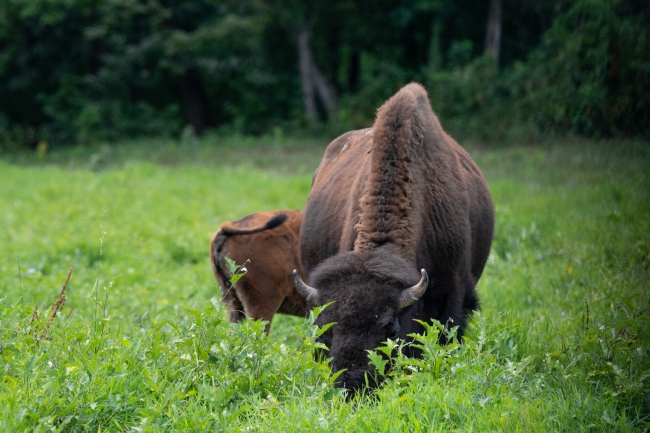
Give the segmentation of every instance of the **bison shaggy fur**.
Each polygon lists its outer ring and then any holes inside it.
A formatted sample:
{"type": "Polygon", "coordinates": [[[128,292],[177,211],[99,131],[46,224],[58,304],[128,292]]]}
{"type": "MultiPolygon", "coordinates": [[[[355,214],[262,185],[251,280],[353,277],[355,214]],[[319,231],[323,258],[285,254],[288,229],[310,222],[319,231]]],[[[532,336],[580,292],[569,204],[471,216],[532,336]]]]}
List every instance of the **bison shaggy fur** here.
{"type": "MultiPolygon", "coordinates": [[[[465,150],[444,131],[432,110],[423,86],[413,83],[401,89],[380,108],[372,128],[348,132],[330,143],[314,176],[301,227],[301,255],[303,267],[308,279],[306,283],[296,277],[296,285],[314,306],[334,302],[316,319],[319,326],[335,322],[320,338],[328,348],[333,372],[345,370],[337,379],[337,385],[353,392],[366,383],[365,373],[375,368],[368,363],[367,350],[375,349],[388,338],[399,338],[408,342],[410,333],[421,333],[425,328],[415,320],[427,322],[435,319],[448,326],[457,326],[458,337],[463,335],[469,313],[479,307],[475,288],[487,260],[493,235],[494,215],[492,199],[482,173],[465,150]]],[[[419,357],[419,351],[410,347],[407,354],[419,357]]]]}

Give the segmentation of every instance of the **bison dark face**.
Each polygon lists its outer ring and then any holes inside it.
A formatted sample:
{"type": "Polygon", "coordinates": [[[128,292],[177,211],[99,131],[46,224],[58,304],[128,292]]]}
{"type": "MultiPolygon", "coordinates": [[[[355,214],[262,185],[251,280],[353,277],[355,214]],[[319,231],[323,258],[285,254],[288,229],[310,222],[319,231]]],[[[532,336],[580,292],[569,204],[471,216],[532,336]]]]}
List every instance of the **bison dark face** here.
{"type": "Polygon", "coordinates": [[[397,255],[375,252],[354,252],[335,256],[322,263],[312,274],[308,286],[294,273],[295,288],[313,305],[322,305],[333,302],[315,321],[318,326],[334,323],[319,339],[330,349],[326,356],[332,357],[331,368],[334,373],[345,370],[337,379],[337,386],[348,389],[353,394],[367,383],[371,386],[377,385],[372,376],[364,373],[374,371],[374,366],[369,365],[367,350],[375,349],[388,339],[405,338],[407,332],[401,320],[402,313],[422,296],[429,282],[426,273],[423,269],[420,276],[413,265],[397,255]]]}

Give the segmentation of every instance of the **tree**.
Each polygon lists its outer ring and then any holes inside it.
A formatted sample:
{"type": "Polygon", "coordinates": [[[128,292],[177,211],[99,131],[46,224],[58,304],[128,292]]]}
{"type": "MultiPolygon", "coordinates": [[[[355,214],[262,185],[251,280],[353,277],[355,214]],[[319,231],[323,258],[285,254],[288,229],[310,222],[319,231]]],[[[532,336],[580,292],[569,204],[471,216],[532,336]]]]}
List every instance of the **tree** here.
{"type": "MultiPolygon", "coordinates": [[[[142,88],[168,86],[167,98],[174,95],[175,102],[181,106],[186,121],[199,135],[208,127],[213,126],[229,114],[220,111],[218,98],[214,107],[206,87],[208,82],[217,79],[227,80],[231,72],[240,71],[244,64],[252,66],[251,60],[259,55],[260,33],[265,21],[260,16],[260,4],[254,0],[249,1],[216,3],[209,1],[186,2],[174,0],[161,0],[144,3],[116,1],[107,2],[102,14],[102,23],[93,33],[93,37],[104,41],[109,48],[111,57],[116,56],[123,61],[121,65],[110,61],[104,62],[104,72],[108,75],[123,72],[136,75],[124,81],[139,84],[142,88]]],[[[150,100],[159,96],[147,93],[146,98],[150,100]]]]}
{"type": "Polygon", "coordinates": [[[485,51],[493,57],[497,65],[499,61],[501,42],[501,0],[490,0],[487,26],[485,42],[485,51]]]}
{"type": "Polygon", "coordinates": [[[301,86],[306,118],[312,123],[318,119],[318,103],[319,101],[326,117],[331,118],[337,104],[337,93],[335,88],[316,63],[313,54],[310,41],[313,29],[319,17],[321,10],[321,6],[308,1],[294,0],[269,1],[270,8],[276,11],[278,21],[295,42],[301,86]]]}
{"type": "Polygon", "coordinates": [[[638,135],[649,137],[650,131],[647,126],[650,122],[650,9],[645,1],[575,0],[561,2],[558,14],[548,31],[543,36],[541,44],[532,51],[527,61],[516,69],[519,93],[514,95],[517,101],[542,128],[573,132],[585,135],[638,135]]]}

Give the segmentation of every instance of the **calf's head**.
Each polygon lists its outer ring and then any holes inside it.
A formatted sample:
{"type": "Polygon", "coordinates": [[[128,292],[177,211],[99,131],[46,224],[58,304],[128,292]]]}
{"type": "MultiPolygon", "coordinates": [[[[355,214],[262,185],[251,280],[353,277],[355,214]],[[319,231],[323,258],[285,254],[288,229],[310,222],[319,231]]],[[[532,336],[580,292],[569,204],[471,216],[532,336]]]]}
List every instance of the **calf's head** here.
{"type": "Polygon", "coordinates": [[[376,252],[355,252],[338,255],[329,259],[316,268],[309,280],[309,285],[302,281],[294,270],[294,282],[297,290],[313,305],[323,305],[332,302],[319,316],[315,322],[319,326],[334,323],[319,339],[330,349],[325,355],[332,358],[331,367],[334,373],[345,370],[337,379],[337,386],[346,388],[353,393],[366,384],[375,385],[371,376],[366,378],[365,372],[371,372],[375,369],[369,362],[367,350],[375,349],[388,339],[405,338],[406,334],[400,322],[401,311],[413,304],[422,296],[428,285],[428,277],[423,268],[419,276],[413,264],[394,254],[376,252]]]}

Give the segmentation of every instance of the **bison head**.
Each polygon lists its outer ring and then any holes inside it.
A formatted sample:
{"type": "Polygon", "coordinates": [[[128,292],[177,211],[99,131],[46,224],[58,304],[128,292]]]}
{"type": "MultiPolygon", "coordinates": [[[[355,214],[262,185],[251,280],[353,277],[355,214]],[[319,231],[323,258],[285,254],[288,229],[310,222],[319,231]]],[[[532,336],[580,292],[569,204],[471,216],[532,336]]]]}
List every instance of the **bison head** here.
{"type": "Polygon", "coordinates": [[[409,308],[423,295],[428,283],[428,277],[423,268],[420,278],[413,264],[396,255],[375,251],[371,252],[354,252],[337,255],[327,260],[315,269],[309,280],[310,285],[305,284],[294,270],[294,282],[297,290],[313,305],[321,305],[334,302],[317,317],[316,323],[319,327],[329,323],[335,323],[321,335],[320,340],[330,349],[326,356],[332,357],[331,368],[334,373],[345,370],[337,379],[337,386],[350,390],[352,395],[365,384],[376,385],[371,376],[366,377],[365,373],[374,371],[374,366],[369,364],[367,350],[375,349],[388,339],[405,338],[407,333],[401,320],[402,313],[409,308]]]}

